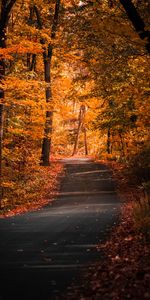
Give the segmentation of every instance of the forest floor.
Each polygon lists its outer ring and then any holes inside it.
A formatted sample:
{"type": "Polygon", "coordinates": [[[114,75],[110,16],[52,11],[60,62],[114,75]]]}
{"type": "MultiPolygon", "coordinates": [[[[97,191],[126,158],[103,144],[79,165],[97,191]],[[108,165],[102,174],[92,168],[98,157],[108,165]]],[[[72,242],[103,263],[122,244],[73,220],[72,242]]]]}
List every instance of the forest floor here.
{"type": "Polygon", "coordinates": [[[124,300],[128,299],[135,300],[150,299],[150,235],[147,227],[147,231],[142,231],[137,229],[137,225],[134,220],[134,209],[133,203],[138,192],[137,187],[132,184],[129,177],[124,174],[122,165],[114,162],[103,161],[113,172],[117,187],[117,192],[120,198],[123,203],[119,225],[112,231],[111,238],[106,243],[99,245],[99,250],[104,252],[106,259],[102,262],[98,262],[90,268],[90,269],[84,276],[80,286],[75,286],[71,289],[60,299],[81,300],[124,300]]]}
{"type": "Polygon", "coordinates": [[[21,214],[27,212],[38,210],[51,202],[55,199],[57,192],[59,189],[59,185],[61,178],[63,175],[63,166],[55,160],[53,158],[51,165],[45,168],[46,167],[41,167],[42,184],[41,184],[36,192],[36,198],[33,200],[29,202],[27,198],[26,201],[23,201],[17,205],[12,205],[8,207],[1,209],[0,214],[0,218],[10,217],[13,216],[21,214]]]}

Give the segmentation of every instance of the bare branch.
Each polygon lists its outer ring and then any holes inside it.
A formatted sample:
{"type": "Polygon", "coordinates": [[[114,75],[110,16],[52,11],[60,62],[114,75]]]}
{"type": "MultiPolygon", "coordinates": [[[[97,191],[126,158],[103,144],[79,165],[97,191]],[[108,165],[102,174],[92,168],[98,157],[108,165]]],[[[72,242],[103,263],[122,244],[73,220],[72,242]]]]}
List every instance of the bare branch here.
{"type": "Polygon", "coordinates": [[[52,27],[51,38],[53,38],[54,39],[56,35],[57,26],[58,26],[59,15],[60,5],[60,0],[56,0],[55,9],[54,17],[52,27]]]}
{"type": "Polygon", "coordinates": [[[135,29],[139,36],[142,40],[146,38],[148,39],[146,47],[149,53],[150,53],[150,31],[146,31],[145,29],[145,25],[141,17],[135,7],[131,0],[125,0],[127,1],[121,0],[120,1],[120,2],[124,8],[128,17],[132,23],[135,29]]]}
{"type": "Polygon", "coordinates": [[[35,4],[33,8],[34,10],[36,15],[38,27],[38,29],[42,29],[43,28],[41,16],[39,11],[36,5],[35,4]]]}

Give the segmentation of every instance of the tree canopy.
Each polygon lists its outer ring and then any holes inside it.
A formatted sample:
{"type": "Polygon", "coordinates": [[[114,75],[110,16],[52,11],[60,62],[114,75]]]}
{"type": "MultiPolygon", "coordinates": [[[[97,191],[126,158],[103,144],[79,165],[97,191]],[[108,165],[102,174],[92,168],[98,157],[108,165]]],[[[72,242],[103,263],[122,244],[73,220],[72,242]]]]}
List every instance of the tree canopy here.
{"type": "MultiPolygon", "coordinates": [[[[3,203],[7,202],[9,197],[15,198],[22,189],[23,184],[30,181],[30,192],[33,188],[32,183],[36,184],[40,164],[49,166],[51,157],[61,155],[72,155],[76,143],[76,152],[101,157],[110,157],[127,161],[136,156],[149,151],[149,119],[150,115],[149,106],[149,63],[150,41],[149,11],[150,7],[149,1],[133,0],[107,0],[103,1],[89,0],[80,1],[76,0],[49,1],[45,0],[1,0],[0,5],[0,125],[1,129],[0,142],[0,167],[2,180],[1,185],[1,195],[3,203]],[[80,120],[79,113],[82,107],[85,107],[84,119],[80,120]],[[31,179],[34,171],[35,181],[31,179]]],[[[143,154],[147,160],[147,154],[143,154]]]]}

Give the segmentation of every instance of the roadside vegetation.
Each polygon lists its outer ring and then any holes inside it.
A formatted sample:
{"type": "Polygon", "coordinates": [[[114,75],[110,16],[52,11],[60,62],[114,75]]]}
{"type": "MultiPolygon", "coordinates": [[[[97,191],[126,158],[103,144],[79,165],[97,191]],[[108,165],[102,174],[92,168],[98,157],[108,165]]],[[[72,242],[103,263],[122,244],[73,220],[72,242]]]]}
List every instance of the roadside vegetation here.
{"type": "Polygon", "coordinates": [[[45,168],[40,166],[35,169],[33,173],[29,170],[31,173],[28,172],[28,177],[27,175],[19,181],[17,178],[16,189],[15,185],[8,187],[5,192],[5,197],[2,203],[1,211],[0,213],[0,217],[9,217],[15,215],[24,213],[24,212],[36,210],[41,208],[44,206],[53,202],[59,189],[59,185],[63,174],[63,165],[53,162],[50,167],[45,168]]]}

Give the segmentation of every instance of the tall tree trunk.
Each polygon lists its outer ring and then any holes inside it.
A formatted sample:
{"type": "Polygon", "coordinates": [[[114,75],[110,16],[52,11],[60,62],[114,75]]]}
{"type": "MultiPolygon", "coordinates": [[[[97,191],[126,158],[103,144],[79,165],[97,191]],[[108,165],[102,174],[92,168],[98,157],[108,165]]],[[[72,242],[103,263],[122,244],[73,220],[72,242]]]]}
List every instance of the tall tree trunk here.
{"type": "MultiPolygon", "coordinates": [[[[3,189],[2,184],[2,154],[3,136],[3,115],[4,107],[3,103],[4,97],[4,91],[1,87],[0,92],[0,210],[2,207],[3,189]]],[[[6,29],[7,23],[5,20],[6,16],[5,15],[5,9],[6,9],[4,1],[2,1],[1,6],[0,26],[0,48],[5,48],[6,46],[6,29]]],[[[0,82],[2,85],[2,80],[4,80],[5,74],[5,62],[4,58],[1,58],[0,63],[0,82]]]]}
{"type": "Polygon", "coordinates": [[[87,142],[87,133],[86,135],[87,132],[85,127],[83,128],[84,134],[84,139],[85,151],[85,155],[88,155],[88,151],[87,142]]]}
{"type": "Polygon", "coordinates": [[[83,125],[83,121],[85,113],[85,105],[81,105],[78,119],[78,125],[76,137],[73,151],[72,156],[73,156],[77,153],[77,149],[79,137],[80,131],[83,125]]]}
{"type": "Polygon", "coordinates": [[[29,70],[30,71],[36,71],[36,54],[27,53],[27,67],[29,70]]]}
{"type": "Polygon", "coordinates": [[[73,156],[77,153],[77,149],[79,137],[80,130],[82,125],[81,121],[79,120],[77,131],[77,134],[76,135],[74,147],[72,155],[73,156]]]}
{"type": "Polygon", "coordinates": [[[120,140],[121,144],[121,154],[124,158],[125,157],[125,153],[124,144],[123,138],[121,133],[119,133],[120,140]]]}
{"type": "Polygon", "coordinates": [[[142,40],[147,38],[147,42],[146,47],[147,50],[150,54],[150,31],[145,30],[145,25],[142,19],[134,5],[131,0],[120,0],[120,2],[124,8],[127,14],[135,29],[139,36],[142,40]]]}
{"type": "MultiPolygon", "coordinates": [[[[51,110],[52,111],[47,110],[46,113],[46,119],[44,131],[44,136],[42,146],[42,158],[41,156],[42,165],[48,166],[50,163],[51,144],[52,127],[53,115],[53,111],[51,110]]],[[[44,66],[45,82],[49,84],[45,91],[46,99],[46,103],[50,103],[52,99],[51,80],[51,68],[52,50],[53,50],[52,46],[49,45],[48,55],[46,51],[46,49],[43,54],[44,66]]]]}
{"type": "MultiPolygon", "coordinates": [[[[46,118],[44,132],[44,137],[42,143],[42,147],[41,164],[47,167],[50,163],[51,143],[52,128],[53,118],[53,110],[49,111],[48,109],[46,112],[46,118]]],[[[44,66],[44,70],[45,82],[48,83],[48,87],[46,87],[46,92],[45,90],[46,98],[46,102],[49,103],[52,101],[51,79],[51,63],[53,52],[53,45],[49,44],[47,50],[44,45],[45,43],[46,42],[42,39],[41,38],[41,43],[43,46],[44,51],[43,56],[44,66]]],[[[55,3],[55,11],[52,26],[51,35],[51,39],[54,40],[56,36],[56,34],[58,23],[60,7],[60,0],[56,0],[55,3]]],[[[42,22],[39,10],[36,6],[34,6],[34,10],[37,18],[38,28],[42,30],[42,22]]]]}
{"type": "MultiPolygon", "coordinates": [[[[4,95],[4,91],[1,87],[0,92],[0,129],[0,198],[2,201],[2,152],[3,134],[3,115],[4,107],[3,103],[4,95]]],[[[4,0],[1,4],[1,8],[0,25],[0,48],[5,48],[6,46],[6,30],[5,13],[5,5],[4,0]]],[[[1,84],[3,79],[4,81],[5,71],[5,60],[2,58],[1,57],[0,64],[0,82],[1,84]]],[[[1,207],[1,202],[0,205],[1,207]]]]}
{"type": "Polygon", "coordinates": [[[36,54],[32,54],[32,59],[30,67],[30,71],[36,71],[36,54]]]}
{"type": "Polygon", "coordinates": [[[108,128],[107,137],[107,153],[110,154],[111,152],[111,148],[110,135],[110,128],[108,128]]]}
{"type": "MultiPolygon", "coordinates": [[[[50,163],[51,146],[51,142],[53,118],[53,110],[46,112],[46,120],[45,125],[44,136],[42,146],[42,164],[45,165],[49,165],[50,163]]],[[[44,60],[45,76],[45,82],[48,83],[49,83],[49,87],[46,88],[46,102],[49,103],[50,103],[52,99],[51,80],[51,63],[53,52],[53,48],[52,44],[49,44],[48,46],[47,57],[46,55],[46,51],[43,55],[44,60]]],[[[54,40],[56,36],[56,34],[58,23],[60,7],[60,0],[56,0],[55,3],[55,10],[52,27],[51,36],[52,40],[54,40]]]]}
{"type": "MultiPolygon", "coordinates": [[[[1,0],[0,7],[0,48],[6,48],[6,30],[8,23],[10,15],[10,13],[14,4],[15,4],[16,0],[9,0],[11,1],[5,0],[1,0]]],[[[3,103],[4,95],[4,91],[1,87],[0,92],[0,209],[2,205],[3,188],[2,187],[2,153],[3,135],[3,115],[4,107],[3,103]]],[[[3,79],[4,81],[5,75],[5,59],[3,58],[1,58],[0,63],[0,82],[1,84],[3,79]]]]}
{"type": "MultiPolygon", "coordinates": [[[[1,202],[2,202],[3,189],[2,191],[2,154],[3,136],[3,117],[4,107],[3,103],[4,95],[4,90],[2,89],[0,89],[0,209],[2,204],[1,202]]],[[[4,78],[5,74],[5,63],[4,59],[1,59],[0,62],[0,84],[4,78]]],[[[0,32],[0,47],[3,48],[6,46],[5,41],[5,36],[4,32],[0,32]]]]}
{"type": "Polygon", "coordinates": [[[4,109],[3,104],[0,104],[0,210],[2,207],[2,201],[3,195],[2,180],[2,152],[3,136],[3,111],[4,109]]]}

